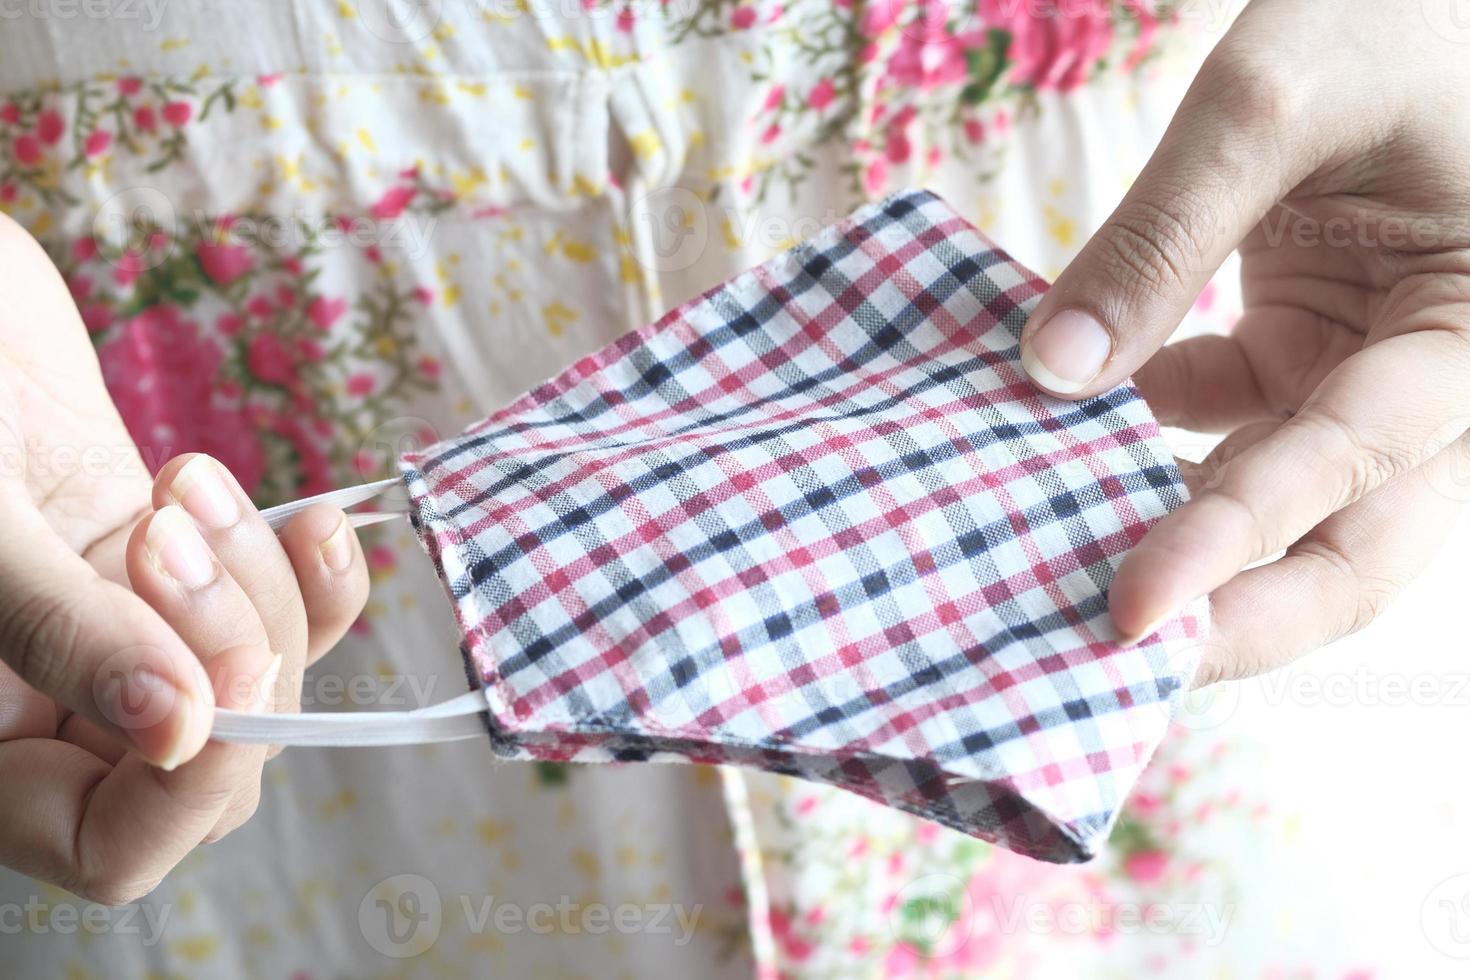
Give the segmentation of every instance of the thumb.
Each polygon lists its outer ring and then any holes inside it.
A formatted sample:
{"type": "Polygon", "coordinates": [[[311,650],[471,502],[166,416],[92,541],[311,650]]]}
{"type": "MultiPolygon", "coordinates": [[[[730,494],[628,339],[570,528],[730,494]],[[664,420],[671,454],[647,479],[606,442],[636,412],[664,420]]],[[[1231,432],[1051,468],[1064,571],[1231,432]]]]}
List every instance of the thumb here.
{"type": "Polygon", "coordinates": [[[1050,394],[1072,399],[1088,398],[1120,384],[1164,344],[1220,265],[1295,182],[1284,159],[1282,129],[1251,116],[1260,109],[1245,105],[1281,96],[1241,94],[1242,80],[1235,76],[1232,90],[1222,90],[1224,72],[1206,63],[1153,156],[1117,209],[1055,282],[1028,319],[1021,338],[1022,367],[1035,383],[1050,394]]]}
{"type": "Polygon", "coordinates": [[[20,499],[12,487],[0,495],[6,525],[0,549],[0,659],[31,687],[90,720],[158,766],[169,770],[193,757],[206,744],[211,726],[214,700],[211,682],[194,653],[146,602],[126,588],[104,579],[56,535],[28,499],[20,499]]]}

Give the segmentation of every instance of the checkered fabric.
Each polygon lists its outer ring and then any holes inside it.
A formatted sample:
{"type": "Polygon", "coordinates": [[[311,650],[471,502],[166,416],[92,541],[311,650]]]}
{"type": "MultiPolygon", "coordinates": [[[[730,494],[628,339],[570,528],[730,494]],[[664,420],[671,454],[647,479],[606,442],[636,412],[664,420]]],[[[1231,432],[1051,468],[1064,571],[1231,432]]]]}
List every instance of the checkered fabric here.
{"type": "Polygon", "coordinates": [[[1198,603],[1132,649],[1117,645],[1104,595],[1121,556],[1186,493],[1147,408],[1131,385],[1079,404],[1040,396],[1019,370],[1018,335],[1045,282],[1010,259],[932,194],[909,190],[865,210],[590,356],[460,436],[404,458],[417,529],[453,601],[472,674],[483,682],[494,748],[507,758],[744,764],[832,784],[1047,861],[1082,861],[1095,854],[1192,673],[1204,616],[1198,603]]]}

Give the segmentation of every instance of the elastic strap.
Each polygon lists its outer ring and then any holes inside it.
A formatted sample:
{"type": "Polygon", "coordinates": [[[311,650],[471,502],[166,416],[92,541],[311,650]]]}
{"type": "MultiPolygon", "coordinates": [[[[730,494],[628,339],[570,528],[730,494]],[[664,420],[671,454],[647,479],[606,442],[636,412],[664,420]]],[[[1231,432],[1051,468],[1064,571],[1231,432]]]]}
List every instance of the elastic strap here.
{"type": "Polygon", "coordinates": [[[484,692],[475,690],[436,705],[411,711],[278,714],[258,714],[216,708],[211,738],[217,741],[244,744],[264,744],[302,746],[380,746],[444,742],[486,737],[488,710],[484,692]]]}

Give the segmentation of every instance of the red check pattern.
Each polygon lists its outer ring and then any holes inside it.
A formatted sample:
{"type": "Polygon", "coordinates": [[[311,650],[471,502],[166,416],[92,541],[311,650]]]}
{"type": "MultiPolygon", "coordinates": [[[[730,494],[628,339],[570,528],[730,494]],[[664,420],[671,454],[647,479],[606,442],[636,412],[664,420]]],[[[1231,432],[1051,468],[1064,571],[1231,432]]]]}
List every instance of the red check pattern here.
{"type": "Polygon", "coordinates": [[[1146,407],[1131,385],[1079,404],[1040,396],[1019,370],[1018,333],[1046,283],[1005,255],[935,196],[908,191],[875,205],[576,364],[461,436],[404,458],[417,529],[454,603],[473,673],[483,681],[494,746],[504,757],[586,761],[636,760],[742,764],[831,783],[1047,861],[1081,861],[1096,853],[1193,672],[1205,612],[1199,603],[1131,649],[1116,644],[1104,597],[1119,560],[1155,520],[1186,499],[1178,474],[1146,407]]]}

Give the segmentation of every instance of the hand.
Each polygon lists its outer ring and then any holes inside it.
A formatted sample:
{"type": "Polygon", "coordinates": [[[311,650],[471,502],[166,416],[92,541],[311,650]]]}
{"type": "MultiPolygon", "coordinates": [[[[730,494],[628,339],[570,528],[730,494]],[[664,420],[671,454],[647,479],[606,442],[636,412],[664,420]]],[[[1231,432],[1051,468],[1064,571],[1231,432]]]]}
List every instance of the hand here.
{"type": "Polygon", "coordinates": [[[1195,499],[1158,523],[1121,565],[1110,590],[1110,610],[1122,635],[1137,639],[1193,598],[1211,592],[1214,624],[1198,682],[1248,676],[1280,665],[1370,622],[1388,597],[1421,570],[1461,507],[1454,476],[1467,459],[1464,434],[1470,425],[1470,48],[1433,33],[1419,5],[1369,0],[1254,0],[1210,56],[1153,157],[1121,205],[1039,304],[1022,335],[1023,359],[1034,381],[1061,398],[1090,398],[1132,374],[1163,423],[1231,434],[1206,464],[1195,499]],[[1230,336],[1196,338],[1159,350],[1223,260],[1239,246],[1246,311],[1230,336]],[[1285,549],[1284,558],[1247,570],[1242,568],[1285,549]]]}
{"type": "Polygon", "coordinates": [[[233,478],[208,457],[186,456],[169,462],[152,481],[108,396],[86,332],[61,278],[39,247],[15,225],[0,219],[0,661],[0,863],[97,901],[118,904],[144,895],[198,843],[219,838],[249,817],[258,799],[263,750],[207,743],[214,705],[253,710],[292,709],[305,665],[338,640],[365,602],[368,575],[361,550],[340,509],[317,507],[299,514],[277,540],[233,478]]]}

